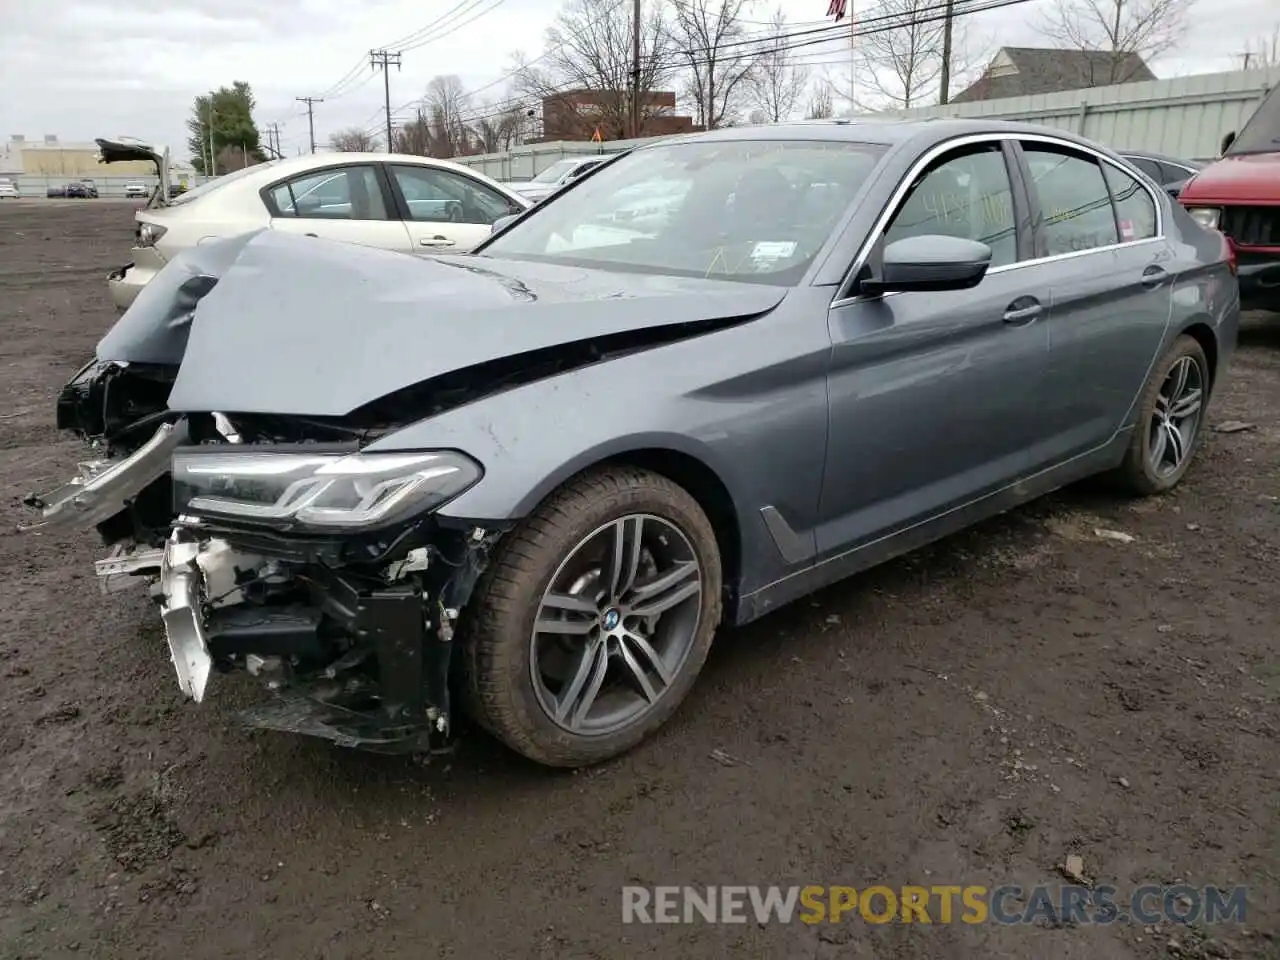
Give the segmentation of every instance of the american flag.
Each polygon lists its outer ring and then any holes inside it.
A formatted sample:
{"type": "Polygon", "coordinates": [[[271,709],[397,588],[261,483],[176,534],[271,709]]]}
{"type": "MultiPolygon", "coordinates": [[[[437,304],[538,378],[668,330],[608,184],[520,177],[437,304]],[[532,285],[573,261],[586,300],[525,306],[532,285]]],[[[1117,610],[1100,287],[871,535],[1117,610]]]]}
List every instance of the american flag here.
{"type": "Polygon", "coordinates": [[[830,0],[827,12],[827,16],[833,16],[837,23],[845,17],[847,10],[847,0],[830,0]]]}

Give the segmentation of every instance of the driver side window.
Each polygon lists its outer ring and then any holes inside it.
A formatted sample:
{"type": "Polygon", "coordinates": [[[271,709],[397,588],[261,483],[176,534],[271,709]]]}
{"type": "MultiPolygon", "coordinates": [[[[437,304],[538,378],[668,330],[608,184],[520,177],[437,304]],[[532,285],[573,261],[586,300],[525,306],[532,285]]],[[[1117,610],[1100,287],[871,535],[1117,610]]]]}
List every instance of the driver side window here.
{"type": "Polygon", "coordinates": [[[885,231],[885,244],[906,238],[925,235],[942,235],[980,241],[992,249],[991,268],[1014,263],[1017,259],[1016,229],[1009,176],[1000,144],[992,143],[946,155],[931,165],[915,183],[885,231]]]}
{"type": "Polygon", "coordinates": [[[519,211],[506,198],[479,182],[450,170],[427,167],[391,166],[391,172],[405,200],[411,220],[421,222],[451,222],[471,224],[490,225],[500,218],[519,211]]]}

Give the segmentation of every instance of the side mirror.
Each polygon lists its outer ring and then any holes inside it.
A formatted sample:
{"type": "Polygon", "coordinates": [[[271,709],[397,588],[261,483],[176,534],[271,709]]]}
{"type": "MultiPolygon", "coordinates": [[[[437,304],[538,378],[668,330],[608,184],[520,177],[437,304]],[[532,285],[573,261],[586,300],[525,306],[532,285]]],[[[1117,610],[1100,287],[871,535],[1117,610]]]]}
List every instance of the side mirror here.
{"type": "Polygon", "coordinates": [[[494,221],[491,226],[491,234],[495,234],[499,232],[511,223],[518,218],[519,214],[510,214],[499,218],[494,221]]]}
{"type": "Polygon", "coordinates": [[[1179,198],[1183,188],[1188,181],[1184,180],[1171,183],[1165,185],[1165,190],[1172,198],[1177,199],[1179,198]]]}
{"type": "Polygon", "coordinates": [[[960,290],[972,288],[981,282],[990,264],[993,252],[987,244],[966,239],[941,235],[921,235],[896,241],[884,247],[877,270],[859,284],[861,292],[875,294],[891,292],[960,290]]]}
{"type": "Polygon", "coordinates": [[[1223,136],[1220,147],[1220,153],[1224,155],[1234,142],[1236,135],[1236,131],[1230,131],[1223,136]]]}

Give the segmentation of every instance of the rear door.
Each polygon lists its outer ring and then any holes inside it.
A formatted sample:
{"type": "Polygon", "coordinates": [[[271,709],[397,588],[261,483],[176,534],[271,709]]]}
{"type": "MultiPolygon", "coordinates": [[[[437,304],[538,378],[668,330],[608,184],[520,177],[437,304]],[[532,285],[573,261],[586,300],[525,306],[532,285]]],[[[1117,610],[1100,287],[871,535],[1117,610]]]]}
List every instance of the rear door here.
{"type": "Polygon", "coordinates": [[[1154,360],[1172,311],[1173,255],[1161,234],[1160,201],[1150,187],[1101,155],[1079,146],[1047,138],[1022,138],[1020,151],[1033,205],[1037,256],[1030,268],[1049,289],[1050,358],[1045,393],[1039,408],[1047,440],[1052,444],[1055,459],[1066,459],[1104,444],[1122,427],[1154,360]]]}
{"type": "Polygon", "coordinates": [[[412,250],[418,253],[467,252],[488,237],[496,220],[524,209],[488,185],[470,176],[451,169],[424,165],[387,164],[390,179],[396,198],[398,215],[402,217],[412,250]]]}
{"type": "Polygon", "coordinates": [[[399,217],[394,215],[388,189],[376,164],[344,164],[309,171],[270,185],[261,192],[271,216],[271,230],[335,240],[402,252],[410,251],[409,235],[399,217]]]}
{"type": "Polygon", "coordinates": [[[834,348],[828,384],[830,439],[820,507],[819,551],[827,556],[928,519],[1035,472],[1042,458],[1038,417],[1050,344],[1043,316],[1050,294],[1018,266],[1030,249],[1030,231],[1016,227],[1026,221],[1020,183],[1011,174],[1016,157],[995,138],[957,147],[918,172],[881,234],[885,243],[911,236],[940,234],[978,240],[993,248],[988,275],[972,290],[940,292],[900,292],[877,297],[855,296],[833,303],[828,321],[834,348]]]}

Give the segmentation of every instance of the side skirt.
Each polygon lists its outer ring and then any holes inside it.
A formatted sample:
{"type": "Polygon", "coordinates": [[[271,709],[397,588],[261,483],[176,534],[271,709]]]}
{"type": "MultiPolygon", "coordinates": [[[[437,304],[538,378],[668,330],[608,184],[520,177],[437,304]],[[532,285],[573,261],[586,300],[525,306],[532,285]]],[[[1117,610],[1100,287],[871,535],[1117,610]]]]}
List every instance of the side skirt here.
{"type": "MultiPolygon", "coordinates": [[[[876,540],[856,547],[789,575],[738,599],[732,620],[735,625],[743,625],[822,588],[969,527],[1075,482],[1115,467],[1121,460],[1130,441],[1133,428],[1126,428],[1101,447],[975,500],[876,540]]],[[[785,523],[779,515],[773,521],[785,523]]]]}

